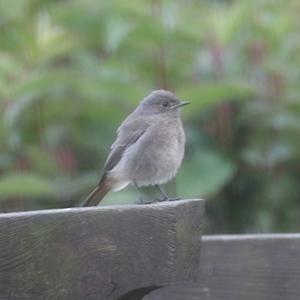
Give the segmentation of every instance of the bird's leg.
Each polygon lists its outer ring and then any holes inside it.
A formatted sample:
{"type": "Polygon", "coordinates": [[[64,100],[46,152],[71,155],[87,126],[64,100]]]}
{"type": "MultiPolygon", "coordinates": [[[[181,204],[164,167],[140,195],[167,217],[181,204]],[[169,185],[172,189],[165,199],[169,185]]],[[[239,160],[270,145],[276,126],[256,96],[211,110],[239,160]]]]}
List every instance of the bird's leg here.
{"type": "Polygon", "coordinates": [[[134,185],[137,191],[138,191],[139,197],[138,201],[134,202],[137,204],[142,204],[144,203],[144,199],[142,193],[140,189],[136,183],[135,181],[134,184],[134,185]]]}
{"type": "Polygon", "coordinates": [[[139,200],[134,203],[137,204],[150,204],[154,202],[154,201],[149,200],[145,200],[141,191],[141,190],[136,183],[135,181],[134,184],[134,185],[138,192],[139,196],[139,200]]]}
{"type": "Polygon", "coordinates": [[[159,202],[166,201],[174,201],[182,199],[179,197],[172,198],[168,197],[166,193],[164,191],[161,186],[157,185],[155,185],[155,186],[160,193],[163,197],[162,199],[157,199],[155,200],[159,202]]]}
{"type": "Polygon", "coordinates": [[[158,201],[165,201],[169,199],[169,198],[162,188],[157,184],[155,186],[162,196],[163,197],[162,199],[158,199],[158,201]]]}
{"type": "Polygon", "coordinates": [[[154,185],[160,193],[162,197],[163,198],[158,198],[151,200],[145,200],[141,191],[141,190],[135,182],[134,181],[134,185],[137,190],[139,194],[139,200],[134,203],[139,204],[148,204],[160,202],[167,201],[173,201],[180,200],[180,198],[172,198],[168,197],[166,193],[164,191],[161,186],[157,185],[154,185]]]}

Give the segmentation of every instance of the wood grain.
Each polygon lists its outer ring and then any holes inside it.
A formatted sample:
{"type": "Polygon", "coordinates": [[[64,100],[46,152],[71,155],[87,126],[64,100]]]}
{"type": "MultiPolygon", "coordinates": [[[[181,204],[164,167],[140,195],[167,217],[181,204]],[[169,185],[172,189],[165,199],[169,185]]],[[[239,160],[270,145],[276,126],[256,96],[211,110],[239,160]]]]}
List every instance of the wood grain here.
{"type": "Polygon", "coordinates": [[[200,257],[199,273],[199,277],[196,283],[163,288],[153,292],[143,298],[145,300],[226,300],[300,300],[300,234],[276,234],[268,235],[260,234],[262,235],[212,236],[204,236],[202,240],[202,248],[200,257]]]}
{"type": "Polygon", "coordinates": [[[110,206],[53,210],[20,213],[0,214],[0,299],[11,300],[39,299],[48,300],[61,299],[65,300],[100,299],[108,300],[125,299],[140,299],[151,290],[164,285],[184,283],[197,276],[200,246],[200,240],[204,203],[201,199],[180,201],[148,205],[110,206]],[[124,295],[138,289],[142,290],[134,296],[123,297],[124,295]]]}

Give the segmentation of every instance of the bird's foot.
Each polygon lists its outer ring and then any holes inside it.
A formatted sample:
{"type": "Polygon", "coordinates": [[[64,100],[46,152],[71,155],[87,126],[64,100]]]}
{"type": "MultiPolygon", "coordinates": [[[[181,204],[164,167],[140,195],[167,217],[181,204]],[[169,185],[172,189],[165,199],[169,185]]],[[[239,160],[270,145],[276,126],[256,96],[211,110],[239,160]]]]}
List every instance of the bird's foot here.
{"type": "Polygon", "coordinates": [[[182,200],[182,198],[178,197],[171,198],[167,197],[161,199],[159,198],[157,198],[152,201],[155,202],[160,202],[171,201],[175,201],[182,200]]]}
{"type": "Polygon", "coordinates": [[[180,197],[175,197],[173,198],[168,198],[168,201],[178,201],[183,199],[180,197]]]}
{"type": "Polygon", "coordinates": [[[167,198],[159,198],[144,200],[145,199],[140,199],[135,202],[135,204],[150,204],[164,202],[171,201],[175,201],[182,200],[182,198],[178,197],[171,198],[167,197],[169,198],[165,197],[167,198]]]}
{"type": "Polygon", "coordinates": [[[135,202],[135,204],[140,204],[144,205],[157,203],[167,201],[170,199],[166,198],[161,199],[157,198],[155,199],[151,199],[143,200],[145,199],[140,199],[135,202]]]}
{"type": "Polygon", "coordinates": [[[135,200],[135,204],[142,205],[147,204],[151,204],[157,202],[155,201],[150,199],[146,199],[140,198],[136,201],[135,200]]]}

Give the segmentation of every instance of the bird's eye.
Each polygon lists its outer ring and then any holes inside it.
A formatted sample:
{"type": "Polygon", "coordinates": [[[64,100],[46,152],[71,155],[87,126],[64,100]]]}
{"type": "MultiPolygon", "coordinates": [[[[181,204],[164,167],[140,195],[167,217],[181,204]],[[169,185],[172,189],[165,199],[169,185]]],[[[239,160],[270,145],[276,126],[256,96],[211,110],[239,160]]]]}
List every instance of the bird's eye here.
{"type": "Polygon", "coordinates": [[[161,105],[164,107],[167,107],[168,105],[168,101],[163,101],[161,105]]]}

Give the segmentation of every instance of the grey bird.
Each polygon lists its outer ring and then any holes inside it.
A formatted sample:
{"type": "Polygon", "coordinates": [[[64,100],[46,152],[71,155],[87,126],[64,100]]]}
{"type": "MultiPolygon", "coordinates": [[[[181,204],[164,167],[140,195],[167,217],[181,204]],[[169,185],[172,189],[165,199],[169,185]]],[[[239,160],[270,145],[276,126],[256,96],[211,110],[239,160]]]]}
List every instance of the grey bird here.
{"type": "Polygon", "coordinates": [[[88,197],[83,206],[96,206],[110,190],[114,191],[118,191],[124,188],[128,185],[133,185],[139,189],[139,187],[154,185],[158,189],[162,196],[161,201],[169,199],[166,194],[159,185],[170,181],[176,174],[180,166],[184,156],[185,142],[185,136],[180,116],[180,108],[185,105],[189,104],[189,102],[179,100],[174,94],[169,91],[163,90],[157,90],[152,92],[142,100],[135,110],[125,119],[117,131],[117,137],[106,160],[102,177],[97,186],[88,197]]]}

